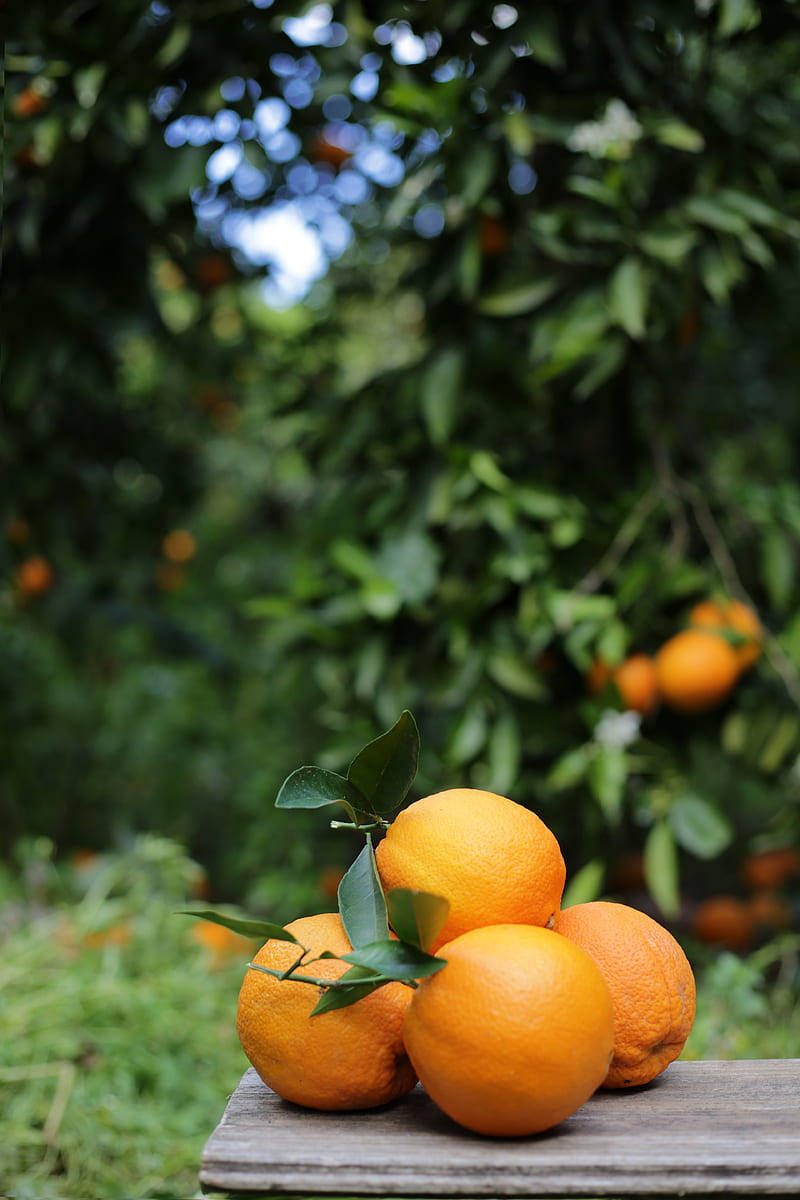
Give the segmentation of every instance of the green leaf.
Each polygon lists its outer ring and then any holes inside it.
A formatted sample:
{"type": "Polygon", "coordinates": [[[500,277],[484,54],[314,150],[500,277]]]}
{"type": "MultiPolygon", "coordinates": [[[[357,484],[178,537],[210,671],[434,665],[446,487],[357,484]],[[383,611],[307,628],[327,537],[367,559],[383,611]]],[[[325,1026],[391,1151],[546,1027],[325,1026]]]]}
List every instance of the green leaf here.
{"type": "Polygon", "coordinates": [[[343,960],[350,962],[393,980],[406,982],[434,974],[446,965],[446,961],[426,953],[418,946],[401,940],[385,939],[369,944],[342,956],[343,960]]]}
{"type": "Polygon", "coordinates": [[[366,745],[354,758],[348,768],[348,779],[365,799],[373,812],[381,814],[391,812],[402,804],[417,773],[420,749],[420,736],[414,717],[405,709],[394,725],[387,731],[366,745]]]}
{"type": "Polygon", "coordinates": [[[522,739],[518,722],[512,710],[508,710],[500,715],[495,722],[490,735],[488,747],[488,768],[491,789],[503,795],[512,788],[518,777],[522,753],[522,739]]]}
{"type": "Polygon", "coordinates": [[[449,911],[449,902],[442,897],[414,889],[395,888],[390,890],[387,896],[387,903],[390,921],[394,931],[402,941],[418,947],[422,950],[427,950],[445,924],[449,911]]]}
{"type": "Polygon", "coordinates": [[[627,778],[627,757],[623,749],[611,746],[602,746],[590,761],[587,771],[587,778],[591,789],[607,820],[614,825],[619,824],[627,778]]]}
{"type": "Polygon", "coordinates": [[[760,23],[761,15],[759,7],[751,0],[720,0],[719,14],[717,32],[720,37],[726,38],[754,28],[760,23]]]}
{"type": "Polygon", "coordinates": [[[548,786],[557,791],[565,790],[575,786],[585,778],[590,764],[597,752],[596,743],[590,742],[574,748],[561,755],[552,766],[547,777],[548,786]]]}
{"type": "Polygon", "coordinates": [[[605,862],[601,859],[594,859],[587,863],[573,876],[564,893],[561,904],[562,909],[578,904],[595,900],[600,895],[605,875],[605,862]]]}
{"type": "Polygon", "coordinates": [[[608,291],[608,305],[611,316],[632,338],[639,339],[644,336],[646,325],[646,314],[650,283],[649,276],[640,259],[629,255],[618,265],[611,278],[608,291]]]}
{"type": "Polygon", "coordinates": [[[366,844],[339,884],[338,893],[339,910],[346,933],[354,949],[389,937],[386,903],[377,871],[371,837],[368,833],[366,844]]]}
{"type": "Polygon", "coordinates": [[[388,982],[385,978],[366,968],[354,965],[337,980],[337,987],[330,987],[326,989],[308,1016],[312,1017],[354,1004],[388,982]],[[340,986],[347,981],[351,986],[340,986]]]}
{"type": "Polygon", "coordinates": [[[520,655],[512,651],[501,651],[491,655],[487,663],[487,671],[493,680],[508,692],[526,699],[543,700],[547,695],[547,689],[539,675],[524,660],[520,655]]]}
{"type": "Polygon", "coordinates": [[[337,803],[343,806],[352,820],[356,821],[356,813],[364,812],[367,808],[364,797],[354,784],[337,773],[314,766],[304,766],[291,773],[281,787],[275,802],[275,807],[285,809],[314,809],[337,803]]]}
{"type": "Polygon", "coordinates": [[[558,288],[560,284],[559,279],[549,278],[540,278],[530,282],[504,288],[486,295],[478,302],[478,310],[487,316],[507,317],[529,312],[543,304],[558,288]]]}
{"type": "Polygon", "coordinates": [[[697,223],[707,226],[719,232],[727,232],[741,237],[748,232],[748,225],[741,215],[732,211],[713,196],[701,196],[697,195],[687,200],[683,207],[684,214],[697,223]]]}
{"type": "Polygon", "coordinates": [[[479,703],[471,703],[461,714],[456,722],[451,734],[447,750],[447,760],[455,767],[473,760],[482,748],[487,737],[487,722],[484,706],[479,703]]]}
{"type": "Polygon", "coordinates": [[[734,285],[741,279],[743,272],[743,264],[737,255],[730,253],[725,254],[716,246],[706,246],[700,257],[700,273],[702,281],[708,292],[718,304],[724,303],[734,285]]]}
{"type": "Polygon", "coordinates": [[[462,398],[464,361],[463,350],[449,346],[436,356],[421,378],[420,403],[428,435],[432,443],[437,446],[445,444],[452,433],[462,398]]]}
{"type": "Polygon", "coordinates": [[[789,605],[793,596],[796,565],[793,540],[778,526],[772,524],[765,530],[761,544],[761,574],[768,593],[771,605],[779,611],[784,611],[789,605]]]}
{"type": "Polygon", "coordinates": [[[664,227],[654,227],[639,234],[637,241],[640,248],[649,256],[672,266],[679,266],[697,243],[698,235],[693,229],[664,227]]]}
{"type": "Polygon", "coordinates": [[[675,801],[669,813],[668,820],[677,841],[682,847],[698,857],[705,859],[712,859],[722,852],[731,842],[734,836],[732,826],[718,809],[698,795],[688,792],[679,796],[675,801]]]}
{"type": "Polygon", "coordinates": [[[179,915],[185,915],[206,920],[229,929],[248,938],[262,938],[266,940],[277,940],[299,944],[294,936],[278,924],[257,919],[241,918],[230,917],[215,910],[206,909],[202,910],[180,910],[179,915]]]}
{"type": "Polygon", "coordinates": [[[648,889],[664,914],[668,917],[676,917],[680,910],[680,903],[677,849],[671,828],[667,820],[660,820],[653,827],[647,837],[644,848],[644,872],[648,889]]]}
{"type": "Polygon", "coordinates": [[[623,337],[611,335],[590,361],[590,366],[573,389],[573,394],[580,400],[586,400],[609,379],[620,370],[627,358],[628,344],[623,337]]]}
{"type": "Polygon", "coordinates": [[[735,189],[726,189],[719,190],[717,197],[727,208],[738,214],[747,221],[758,224],[780,229],[786,225],[786,217],[782,214],[759,198],[735,189]]]}
{"type": "Polygon", "coordinates": [[[671,147],[693,153],[700,153],[705,147],[705,140],[702,134],[697,130],[677,119],[668,118],[657,123],[654,131],[656,139],[662,143],[671,147]]]}
{"type": "Polygon", "coordinates": [[[489,489],[501,493],[508,491],[511,486],[511,481],[508,476],[503,473],[497,464],[495,456],[484,450],[477,450],[471,455],[469,464],[472,473],[477,480],[489,489]]]}

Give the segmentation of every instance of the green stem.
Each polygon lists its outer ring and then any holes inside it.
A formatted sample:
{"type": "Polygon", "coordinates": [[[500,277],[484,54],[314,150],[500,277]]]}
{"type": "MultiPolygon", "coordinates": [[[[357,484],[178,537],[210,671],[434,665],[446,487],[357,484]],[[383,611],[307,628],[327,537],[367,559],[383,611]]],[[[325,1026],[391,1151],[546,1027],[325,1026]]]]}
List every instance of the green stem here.
{"type": "Polygon", "coordinates": [[[353,980],[342,981],[338,980],[330,980],[293,974],[288,975],[275,969],[265,967],[251,962],[247,967],[272,976],[280,980],[286,980],[307,983],[325,989],[337,989],[351,987],[356,983],[386,983],[394,981],[389,977],[379,974],[362,978],[357,981],[353,980]]]}
{"type": "Polygon", "coordinates": [[[350,829],[359,832],[366,832],[378,829],[386,829],[390,826],[388,822],[379,817],[373,821],[368,823],[358,823],[332,820],[330,823],[330,829],[350,829]]]}

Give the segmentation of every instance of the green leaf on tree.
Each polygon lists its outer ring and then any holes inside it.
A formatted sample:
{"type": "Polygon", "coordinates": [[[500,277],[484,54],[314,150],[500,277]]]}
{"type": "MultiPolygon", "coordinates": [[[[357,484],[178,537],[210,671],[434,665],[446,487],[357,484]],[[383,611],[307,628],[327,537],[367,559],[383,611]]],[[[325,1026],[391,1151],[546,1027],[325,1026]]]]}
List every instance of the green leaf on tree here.
{"type": "Polygon", "coordinates": [[[448,915],[450,906],[448,901],[443,897],[415,889],[396,888],[389,891],[386,901],[390,920],[393,930],[402,941],[418,947],[424,952],[428,949],[444,925],[448,915]]]}
{"type": "Polygon", "coordinates": [[[368,833],[366,844],[343,878],[338,889],[339,912],[347,935],[354,949],[388,938],[389,934],[386,903],[378,875],[371,837],[368,833]]]}
{"type": "Polygon", "coordinates": [[[669,822],[676,839],[680,845],[691,853],[703,859],[712,859],[722,852],[729,845],[733,838],[733,829],[724,815],[713,805],[698,795],[691,793],[685,793],[677,798],[669,813],[669,822]]]}
{"type": "Polygon", "coordinates": [[[419,760],[420,742],[419,732],[413,715],[406,709],[392,728],[365,746],[355,757],[348,768],[348,780],[366,800],[373,813],[388,813],[399,807],[405,798],[416,775],[419,760]]]}
{"type": "Polygon", "coordinates": [[[314,809],[333,804],[343,805],[352,820],[356,822],[356,814],[365,812],[368,807],[363,796],[355,784],[334,772],[313,766],[305,766],[297,769],[283,782],[274,807],[286,809],[314,809]]]}
{"type": "Polygon", "coordinates": [[[644,848],[644,873],[648,889],[666,917],[676,917],[680,909],[678,856],[677,849],[671,827],[667,820],[660,820],[653,827],[647,837],[644,848]]]}
{"type": "Polygon", "coordinates": [[[294,936],[277,923],[256,919],[234,918],[210,909],[204,910],[180,910],[179,915],[186,915],[205,920],[229,929],[246,937],[268,940],[279,940],[299,944],[294,936]]]}
{"type": "Polygon", "coordinates": [[[639,339],[644,336],[646,325],[646,314],[650,283],[650,278],[640,259],[633,256],[627,256],[614,271],[609,284],[608,297],[608,307],[613,319],[634,339],[639,339]]]}

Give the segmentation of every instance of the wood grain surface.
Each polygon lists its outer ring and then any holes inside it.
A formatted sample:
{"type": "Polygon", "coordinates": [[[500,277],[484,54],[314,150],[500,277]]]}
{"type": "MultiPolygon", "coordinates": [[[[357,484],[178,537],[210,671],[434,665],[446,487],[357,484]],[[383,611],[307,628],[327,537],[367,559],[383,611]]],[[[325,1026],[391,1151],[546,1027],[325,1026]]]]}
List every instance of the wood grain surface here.
{"type": "Polygon", "coordinates": [[[466,1132],[441,1113],[420,1088],[389,1107],[355,1113],[321,1113],[285,1103],[265,1086],[252,1069],[244,1074],[203,1154],[200,1181],[205,1191],[306,1193],[315,1195],[588,1197],[681,1194],[800,1195],[800,1059],[677,1063],[646,1088],[597,1093],[579,1111],[552,1131],[525,1139],[490,1139],[466,1132]]]}

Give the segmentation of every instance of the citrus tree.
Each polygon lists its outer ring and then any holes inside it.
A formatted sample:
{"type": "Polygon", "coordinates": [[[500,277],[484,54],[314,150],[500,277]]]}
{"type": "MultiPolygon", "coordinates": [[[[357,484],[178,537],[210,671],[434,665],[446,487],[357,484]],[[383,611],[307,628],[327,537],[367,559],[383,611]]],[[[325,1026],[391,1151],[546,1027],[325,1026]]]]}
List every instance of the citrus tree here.
{"type": "Polygon", "coordinates": [[[4,803],[11,828],[40,823],[107,832],[115,820],[166,825],[219,863],[219,841],[248,841],[228,856],[227,886],[280,860],[269,803],[288,767],[305,758],[338,770],[356,747],[410,706],[424,731],[421,789],[463,782],[507,793],[546,812],[587,895],[615,886],[605,864],[644,847],[647,880],[664,914],[677,914],[680,893],[731,887],[742,855],[796,844],[800,823],[798,549],[796,272],[800,217],[797,140],[800,23],[796,3],[588,4],[387,6],[210,3],[199,9],[128,2],[48,21],[30,5],[12,54],[9,270],[14,279],[6,459],[19,484],[8,514],[9,678],[33,681],[16,689],[4,803]],[[628,713],[614,671],[635,652],[650,655],[685,626],[693,604],[713,596],[757,610],[766,635],[757,665],[728,682],[709,711],[628,713]],[[271,300],[301,292],[262,224],[288,212],[316,247],[306,307],[270,313],[258,293],[265,272],[271,300]],[[593,696],[586,678],[599,660],[609,677],[593,696]]]}

